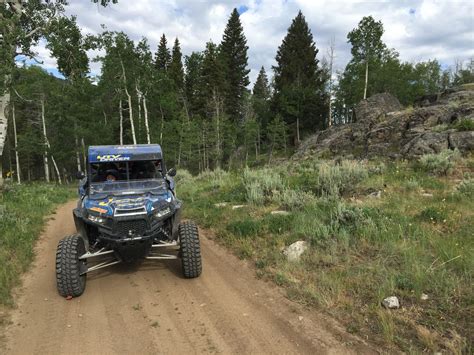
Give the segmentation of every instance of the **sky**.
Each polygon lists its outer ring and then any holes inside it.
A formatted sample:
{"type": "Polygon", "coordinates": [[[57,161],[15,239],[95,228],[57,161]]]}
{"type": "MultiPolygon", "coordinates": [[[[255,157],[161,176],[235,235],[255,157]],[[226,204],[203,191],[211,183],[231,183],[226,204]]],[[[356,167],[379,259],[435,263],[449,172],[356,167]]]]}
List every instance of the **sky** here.
{"type": "MultiPolygon", "coordinates": [[[[251,83],[253,83],[262,64],[271,77],[271,66],[275,64],[275,54],[298,10],[302,11],[310,27],[319,52],[318,60],[327,55],[330,42],[334,38],[335,48],[335,69],[342,71],[351,57],[350,46],[347,42],[347,33],[357,26],[362,17],[370,15],[383,23],[385,32],[382,38],[389,48],[397,49],[403,61],[415,62],[437,59],[445,69],[456,61],[466,61],[474,56],[474,1],[415,1],[395,0],[391,1],[293,0],[251,0],[229,1],[199,0],[122,0],[105,8],[86,0],[70,0],[65,13],[75,16],[83,34],[102,32],[101,23],[109,30],[124,31],[136,42],[144,36],[148,39],[154,53],[161,36],[164,32],[170,46],[178,36],[184,55],[203,50],[206,42],[210,40],[219,43],[233,7],[238,9],[249,49],[248,53],[251,83]]],[[[42,42],[35,48],[44,68],[57,76],[56,63],[42,42]]],[[[91,75],[100,75],[100,63],[91,63],[91,75]]],[[[91,58],[98,53],[89,53],[91,58]]]]}

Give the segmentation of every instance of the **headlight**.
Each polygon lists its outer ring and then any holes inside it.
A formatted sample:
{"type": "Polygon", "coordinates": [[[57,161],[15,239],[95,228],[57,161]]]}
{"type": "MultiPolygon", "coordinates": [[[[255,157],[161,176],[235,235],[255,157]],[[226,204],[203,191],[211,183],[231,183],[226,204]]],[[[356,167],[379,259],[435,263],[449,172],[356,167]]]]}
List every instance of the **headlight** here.
{"type": "Polygon", "coordinates": [[[89,215],[88,218],[91,221],[95,223],[102,224],[104,224],[106,221],[106,219],[98,216],[93,215],[89,215]]]}
{"type": "Polygon", "coordinates": [[[160,210],[159,210],[154,213],[154,216],[157,218],[161,218],[171,213],[171,209],[168,207],[165,208],[160,210]]]}

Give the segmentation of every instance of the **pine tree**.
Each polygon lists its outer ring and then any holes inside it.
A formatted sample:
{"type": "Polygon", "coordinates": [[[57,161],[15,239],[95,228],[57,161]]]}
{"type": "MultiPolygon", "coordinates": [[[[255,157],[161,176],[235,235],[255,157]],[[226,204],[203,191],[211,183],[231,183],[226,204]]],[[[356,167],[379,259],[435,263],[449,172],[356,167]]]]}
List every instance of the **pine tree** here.
{"type": "Polygon", "coordinates": [[[264,131],[266,127],[269,119],[269,103],[271,95],[270,88],[267,75],[263,66],[262,66],[253,88],[252,105],[254,111],[258,121],[264,131]]]}
{"type": "Polygon", "coordinates": [[[243,32],[243,28],[241,24],[238,11],[234,8],[231,14],[226,27],[221,44],[221,54],[224,65],[224,76],[226,80],[225,95],[224,103],[226,112],[233,121],[237,121],[241,119],[244,93],[249,82],[248,75],[250,71],[247,67],[248,58],[247,53],[248,48],[246,38],[243,32]]]}
{"type": "Polygon", "coordinates": [[[198,98],[199,98],[198,92],[199,86],[199,82],[201,74],[201,70],[203,57],[200,52],[194,52],[189,56],[185,56],[185,64],[186,68],[185,75],[184,87],[186,99],[189,104],[191,115],[197,114],[199,110],[202,105],[198,98]]]}
{"type": "Polygon", "coordinates": [[[275,114],[280,114],[287,123],[293,126],[294,140],[296,144],[300,141],[300,131],[313,131],[324,126],[327,114],[327,96],[324,90],[325,85],[322,73],[318,66],[319,61],[316,57],[318,52],[310,30],[301,10],[293,20],[283,41],[277,52],[276,59],[278,65],[273,67],[275,84],[274,103],[275,114]]]}
{"type": "Polygon", "coordinates": [[[167,46],[167,40],[165,34],[163,34],[160,40],[156,54],[155,59],[155,66],[158,70],[163,71],[167,71],[168,68],[171,62],[171,57],[170,52],[167,46]]]}
{"type": "Polygon", "coordinates": [[[169,66],[169,76],[173,81],[177,90],[180,91],[183,89],[184,83],[184,73],[182,61],[182,55],[180,45],[178,38],[176,38],[174,44],[172,51],[171,62],[169,66]]]}
{"type": "Polygon", "coordinates": [[[201,70],[201,74],[197,91],[198,95],[197,100],[206,104],[201,109],[200,113],[202,117],[212,117],[215,111],[217,106],[221,109],[223,109],[224,75],[224,70],[223,65],[220,59],[218,48],[214,43],[208,41],[203,56],[201,70]]]}

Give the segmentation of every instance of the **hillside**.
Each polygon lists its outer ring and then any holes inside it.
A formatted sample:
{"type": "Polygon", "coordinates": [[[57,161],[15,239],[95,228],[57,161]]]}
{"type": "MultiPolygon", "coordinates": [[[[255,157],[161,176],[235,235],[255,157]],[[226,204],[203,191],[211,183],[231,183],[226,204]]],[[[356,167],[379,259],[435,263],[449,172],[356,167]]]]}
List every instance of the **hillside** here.
{"type": "Polygon", "coordinates": [[[418,106],[404,109],[395,97],[387,93],[374,95],[366,100],[361,101],[355,108],[355,122],[341,126],[335,126],[312,136],[302,143],[295,155],[295,159],[304,159],[313,155],[321,157],[344,156],[350,156],[359,158],[374,157],[403,158],[414,159],[424,154],[438,153],[445,149],[457,149],[464,153],[474,151],[474,84],[468,84],[436,95],[426,96],[418,101],[418,106]]]}
{"type": "Polygon", "coordinates": [[[474,249],[471,227],[474,223],[474,162],[472,158],[461,158],[457,151],[445,150],[438,154],[428,154],[413,162],[376,160],[362,161],[341,159],[327,160],[307,156],[304,161],[295,160],[275,166],[229,173],[219,170],[194,177],[181,170],[178,192],[186,203],[185,217],[195,219],[204,227],[213,229],[218,241],[234,251],[236,255],[253,263],[257,277],[274,282],[285,289],[288,298],[331,315],[343,323],[347,330],[379,346],[382,351],[428,352],[443,351],[451,353],[469,352],[473,345],[471,308],[474,249]],[[387,310],[382,303],[389,297],[396,297],[400,306],[387,310]]]}

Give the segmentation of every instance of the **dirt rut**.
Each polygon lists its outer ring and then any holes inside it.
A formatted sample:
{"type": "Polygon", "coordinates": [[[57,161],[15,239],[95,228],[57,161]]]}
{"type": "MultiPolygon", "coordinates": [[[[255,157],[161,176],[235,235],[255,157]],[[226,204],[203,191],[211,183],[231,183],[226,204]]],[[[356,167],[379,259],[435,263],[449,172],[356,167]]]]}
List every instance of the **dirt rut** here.
{"type": "Polygon", "coordinates": [[[363,353],[374,352],[359,339],[347,333],[332,320],[286,299],[278,287],[255,278],[255,271],[244,262],[239,260],[213,241],[211,232],[200,230],[203,258],[203,273],[200,278],[189,280],[182,278],[179,261],[156,262],[147,261],[137,265],[119,265],[89,274],[86,291],[81,297],[68,301],[58,295],[56,290],[54,265],[56,245],[60,238],[75,231],[71,212],[76,203],[72,202],[60,207],[48,222],[36,248],[36,261],[24,278],[22,289],[18,291],[17,307],[11,314],[12,323],[6,331],[7,343],[3,352],[14,354],[131,353],[248,353],[363,353]]]}

